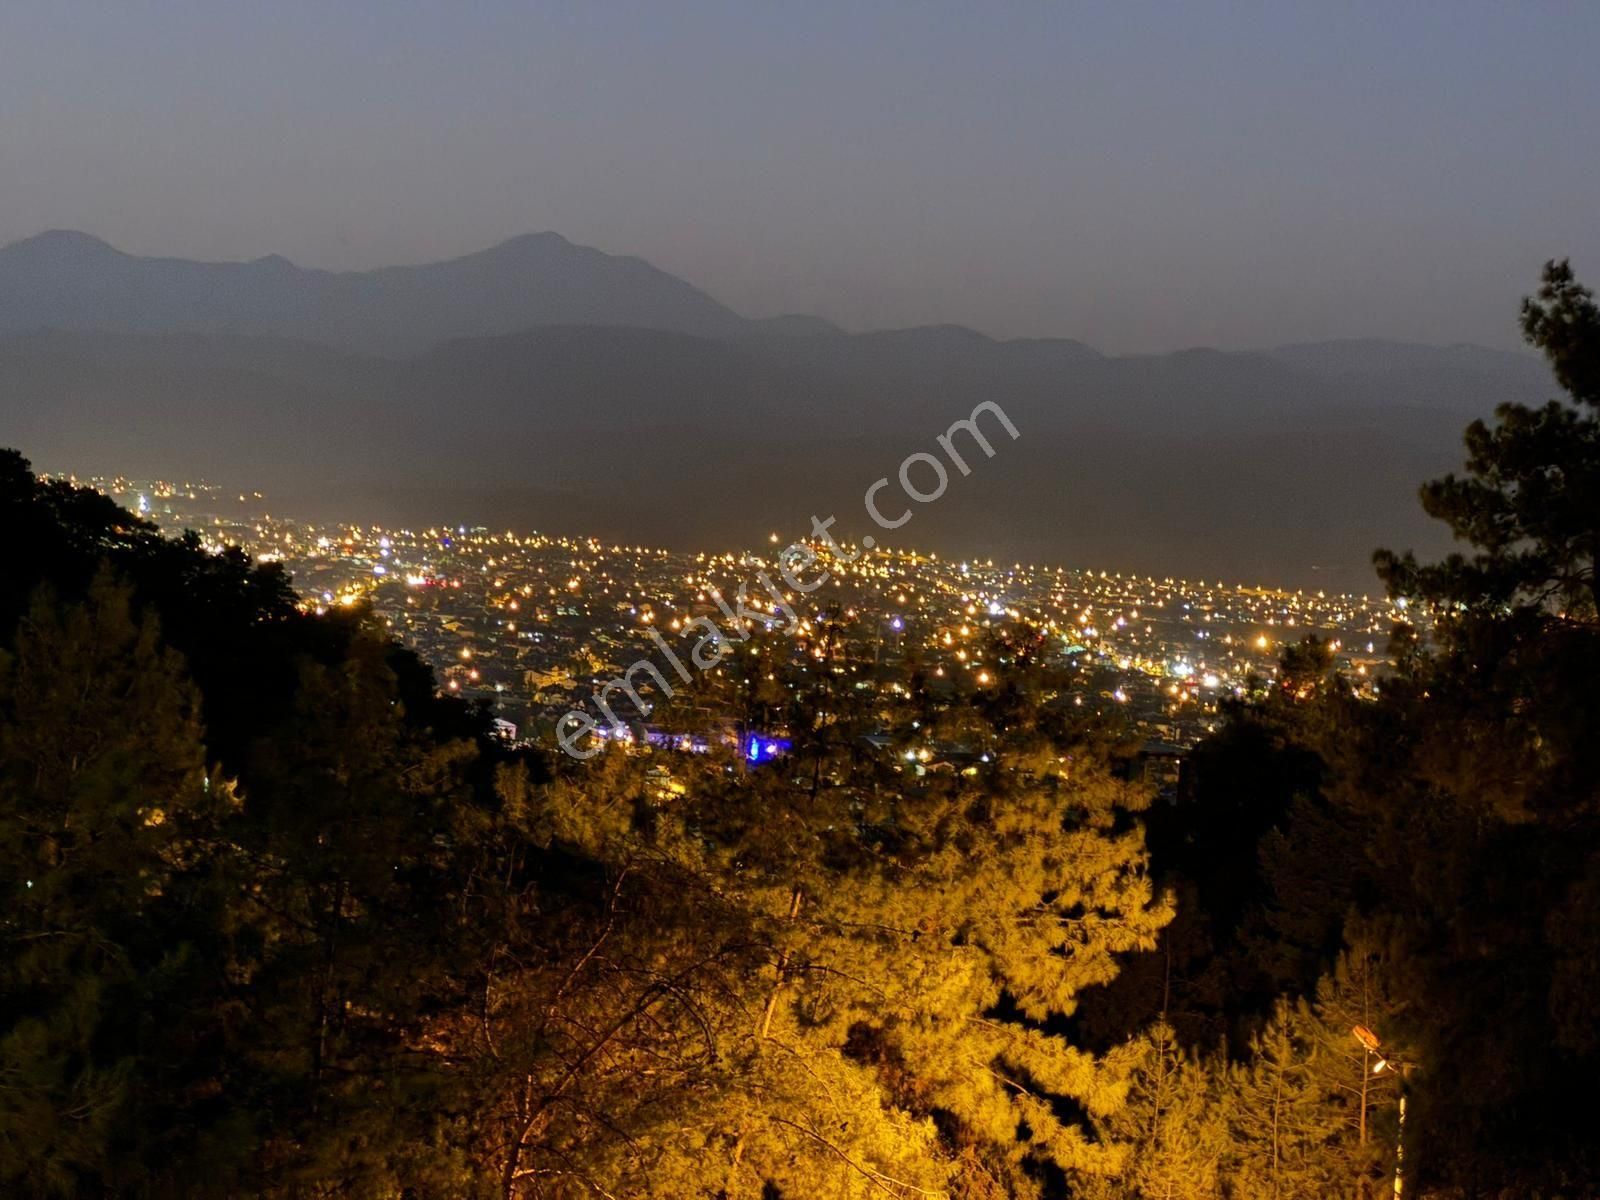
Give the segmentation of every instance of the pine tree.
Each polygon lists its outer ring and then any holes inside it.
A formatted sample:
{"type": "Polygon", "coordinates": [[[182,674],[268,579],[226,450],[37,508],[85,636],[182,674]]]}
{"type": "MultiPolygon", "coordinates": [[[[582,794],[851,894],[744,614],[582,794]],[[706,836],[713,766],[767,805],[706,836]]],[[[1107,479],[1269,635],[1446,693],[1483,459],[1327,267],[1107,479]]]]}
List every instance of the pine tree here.
{"type": "Polygon", "coordinates": [[[1395,994],[1387,945],[1376,929],[1357,925],[1347,931],[1348,948],[1340,955],[1332,971],[1320,979],[1310,1011],[1310,1033],[1316,1042],[1311,1071],[1341,1125],[1338,1137],[1328,1148],[1329,1160],[1337,1174],[1351,1181],[1354,1195],[1376,1195],[1393,1168],[1398,1075],[1353,1034],[1356,1027],[1381,1031],[1385,1046],[1397,1062],[1410,1058],[1398,1040],[1409,1014],[1402,998],[1395,994]]]}
{"type": "Polygon", "coordinates": [[[1116,1176],[1084,1176],[1075,1180],[1074,1193],[1087,1200],[1214,1200],[1222,1195],[1222,1182],[1231,1148],[1226,1110],[1225,1065],[1184,1050],[1172,1028],[1160,1019],[1135,1041],[1127,1102],[1105,1122],[1106,1134],[1129,1147],[1125,1168],[1116,1176]]]}
{"type": "MultiPolygon", "coordinates": [[[[694,1169],[656,1163],[650,1194],[677,1194],[675,1179],[706,1178],[706,1148],[720,1146],[726,1194],[914,1195],[948,1186],[978,1194],[1035,1195],[1043,1170],[1115,1171],[1124,1150],[1097,1142],[1088,1124],[1122,1104],[1131,1052],[1098,1059],[1052,1030],[1073,1012],[1081,990],[1114,978],[1119,954],[1149,948],[1168,914],[1143,871],[1143,836],[1130,818],[1145,798],[1111,771],[1103,744],[1043,724],[1015,694],[982,707],[962,698],[968,738],[989,760],[970,774],[899,774],[834,742],[796,774],[684,766],[683,797],[657,805],[620,756],[606,756],[552,793],[552,834],[595,858],[671,881],[675,897],[702,896],[706,915],[693,925],[713,952],[742,945],[754,967],[741,983],[718,982],[715,1001],[697,1006],[703,1032],[712,1031],[723,1079],[673,1120],[700,1131],[694,1169]]],[[[603,1187],[631,1195],[616,1176],[601,1176],[603,1187]]],[[[935,736],[906,726],[906,744],[935,736]]],[[[645,1143],[643,1130],[629,1129],[630,1143],[645,1143]]]]}
{"type": "Polygon", "coordinates": [[[1538,613],[1559,613],[1565,620],[1596,624],[1600,616],[1600,407],[1600,310],[1565,261],[1547,263],[1538,296],[1524,301],[1522,325],[1526,341],[1544,353],[1568,398],[1536,409],[1522,404],[1501,405],[1494,427],[1477,420],[1466,430],[1466,476],[1448,475],[1423,487],[1422,502],[1429,514],[1447,523],[1455,536],[1476,548],[1473,556],[1452,555],[1442,563],[1422,566],[1412,556],[1380,551],[1377,566],[1395,593],[1439,605],[1448,621],[1454,609],[1500,618],[1508,608],[1538,613]]]}
{"type": "Polygon", "coordinates": [[[208,880],[221,820],[232,801],[229,787],[206,775],[195,694],[177,657],[160,643],[154,619],[133,616],[129,591],[102,571],[83,604],[59,608],[47,592],[38,594],[9,654],[0,653],[0,875],[7,895],[0,945],[0,1181],[32,1195],[132,1188],[141,1185],[140,1140],[160,1146],[196,1117],[144,1085],[158,1070],[202,1094],[210,1084],[200,1061],[175,1061],[190,1031],[182,1024],[194,1001],[190,989],[215,982],[197,974],[187,933],[218,899],[208,880]]]}
{"type": "Polygon", "coordinates": [[[1341,1115],[1322,1086],[1317,1058],[1321,1050],[1311,1014],[1304,1005],[1283,1001],[1251,1045],[1249,1061],[1232,1069],[1228,1107],[1233,1131],[1232,1186],[1235,1193],[1272,1200],[1315,1200],[1349,1187],[1349,1178],[1339,1179],[1335,1149],[1341,1126],[1341,1115]]]}
{"type": "Polygon", "coordinates": [[[1550,263],[1538,294],[1524,303],[1523,334],[1545,356],[1566,396],[1538,408],[1510,404],[1467,430],[1467,470],[1426,485],[1422,502],[1468,549],[1431,565],[1384,551],[1376,560],[1391,590],[1423,615],[1425,629],[1404,636],[1400,675],[1385,688],[1384,703],[1347,721],[1339,746],[1335,800],[1365,824],[1374,903],[1392,916],[1407,966],[1407,993],[1419,1013],[1409,1121],[1417,1132],[1417,1154],[1406,1158],[1420,1184],[1517,1193],[1583,1194],[1600,1185],[1600,1159],[1580,1111],[1557,1097],[1584,1086],[1596,1068],[1593,1006],[1574,1002],[1574,982],[1594,975],[1594,863],[1600,856],[1600,714],[1593,682],[1600,669],[1597,562],[1600,545],[1600,311],[1565,263],[1550,263]]]}
{"type": "Polygon", "coordinates": [[[432,676],[412,657],[349,615],[320,620],[297,612],[280,572],[259,569],[238,554],[208,555],[193,538],[167,540],[92,491],[36,481],[18,455],[0,453],[0,513],[17,533],[18,552],[0,588],[0,882],[8,903],[0,927],[0,1190],[25,1194],[391,1196],[409,1186],[431,1195],[471,1192],[461,1072],[441,1054],[429,1031],[467,1008],[497,897],[514,883],[482,719],[436,695],[432,676]]]}

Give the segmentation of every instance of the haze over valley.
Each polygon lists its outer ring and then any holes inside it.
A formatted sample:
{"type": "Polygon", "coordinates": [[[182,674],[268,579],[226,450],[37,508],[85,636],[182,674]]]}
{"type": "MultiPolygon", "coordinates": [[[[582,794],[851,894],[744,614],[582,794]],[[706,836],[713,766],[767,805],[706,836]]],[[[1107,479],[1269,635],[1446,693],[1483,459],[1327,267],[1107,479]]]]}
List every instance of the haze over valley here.
{"type": "Polygon", "coordinates": [[[821,318],[748,319],[651,264],[535,233],[453,261],[348,274],[302,269],[280,258],[226,264],[132,257],[84,233],[51,232],[0,249],[0,443],[25,446],[47,470],[206,479],[268,491],[281,505],[309,516],[406,522],[467,521],[693,548],[745,545],[835,511],[847,533],[864,532],[860,493],[985,400],[1001,404],[1022,435],[898,532],[899,543],[942,552],[1342,590],[1370,590],[1370,551],[1405,532],[1407,545],[1438,550],[1441,538],[1416,508],[1416,483],[1458,460],[1461,426],[1506,401],[1540,402],[1553,388],[1547,369],[1533,356],[1478,347],[1345,340],[1229,352],[1199,348],[1158,355],[1109,356],[1072,339],[995,339],[955,325],[848,334],[821,318]]]}

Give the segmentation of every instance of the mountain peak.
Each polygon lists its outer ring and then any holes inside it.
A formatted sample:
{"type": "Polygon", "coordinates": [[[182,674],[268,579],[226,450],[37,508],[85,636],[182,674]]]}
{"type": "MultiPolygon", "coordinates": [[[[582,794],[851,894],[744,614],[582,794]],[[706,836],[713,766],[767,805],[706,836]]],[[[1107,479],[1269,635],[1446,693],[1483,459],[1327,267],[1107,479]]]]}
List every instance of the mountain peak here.
{"type": "Polygon", "coordinates": [[[9,257],[34,256],[126,257],[122,252],[100,238],[76,230],[56,229],[43,232],[10,244],[0,249],[0,253],[9,257]]]}
{"type": "Polygon", "coordinates": [[[43,329],[120,332],[243,333],[316,341],[353,351],[407,357],[450,338],[501,335],[532,327],[559,325],[628,326],[707,336],[730,336],[745,328],[744,319],[692,285],[637,258],[613,256],[547,231],[526,234],[463,257],[439,262],[340,273],[302,269],[277,254],[247,262],[208,262],[127,255],[89,234],[52,230],[0,251],[0,334],[43,329]]]}
{"type": "Polygon", "coordinates": [[[553,231],[538,231],[518,235],[504,240],[482,250],[468,254],[459,259],[449,261],[512,259],[520,256],[583,253],[602,255],[601,251],[579,245],[553,231]]]}
{"type": "Polygon", "coordinates": [[[491,251],[523,246],[535,246],[554,245],[571,246],[575,244],[556,231],[545,230],[525,233],[508,238],[491,248],[491,251]]]}

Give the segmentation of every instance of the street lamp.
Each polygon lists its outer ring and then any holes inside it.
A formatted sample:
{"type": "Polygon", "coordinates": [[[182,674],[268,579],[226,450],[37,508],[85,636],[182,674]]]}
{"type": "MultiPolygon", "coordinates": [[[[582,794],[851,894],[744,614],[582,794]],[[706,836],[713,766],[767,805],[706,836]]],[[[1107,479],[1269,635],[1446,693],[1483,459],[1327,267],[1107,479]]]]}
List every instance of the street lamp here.
{"type": "Polygon", "coordinates": [[[1402,1200],[1404,1127],[1406,1111],[1406,1077],[1413,1064],[1401,1062],[1397,1057],[1383,1052],[1381,1040],[1374,1031],[1363,1025],[1357,1025],[1352,1028],[1352,1033],[1365,1050],[1377,1057],[1377,1061],[1372,1070],[1372,1075],[1382,1075],[1386,1070],[1395,1073],[1398,1079],[1398,1119],[1395,1168],[1393,1194],[1395,1200],[1402,1200]]]}

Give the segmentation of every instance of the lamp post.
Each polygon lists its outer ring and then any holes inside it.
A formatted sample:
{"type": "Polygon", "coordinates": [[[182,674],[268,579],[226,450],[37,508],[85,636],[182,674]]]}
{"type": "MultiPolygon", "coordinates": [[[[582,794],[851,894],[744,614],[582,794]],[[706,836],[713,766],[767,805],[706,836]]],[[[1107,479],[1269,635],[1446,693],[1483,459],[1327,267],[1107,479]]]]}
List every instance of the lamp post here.
{"type": "Polygon", "coordinates": [[[1413,1066],[1383,1052],[1381,1040],[1371,1029],[1363,1025],[1355,1025],[1351,1031],[1358,1042],[1370,1053],[1377,1057],[1377,1062],[1372,1071],[1372,1075],[1380,1075],[1386,1070],[1394,1071],[1398,1080],[1398,1115],[1395,1169],[1393,1187],[1394,1200],[1403,1200],[1403,1163],[1404,1129],[1406,1110],[1406,1075],[1413,1066]]]}

